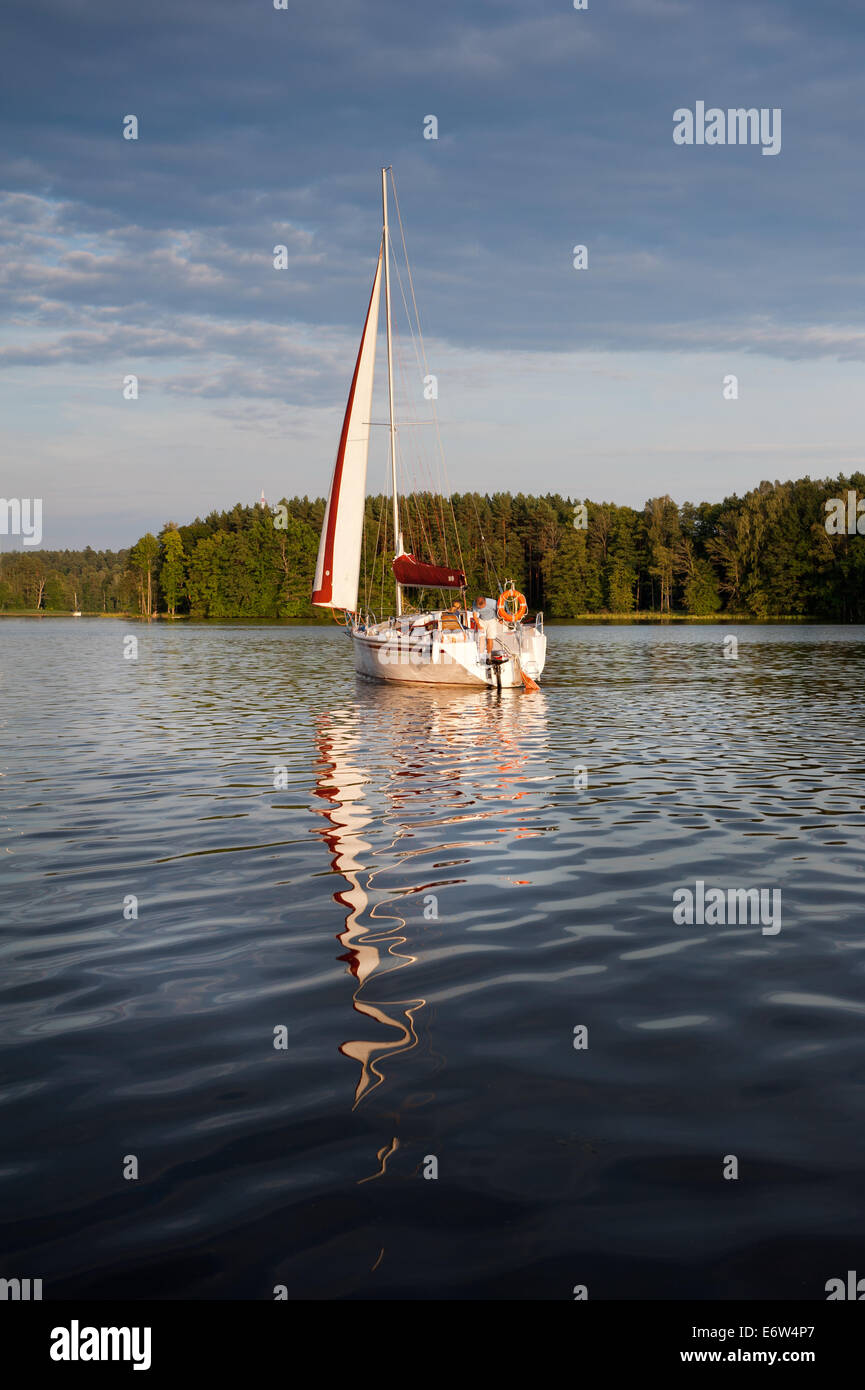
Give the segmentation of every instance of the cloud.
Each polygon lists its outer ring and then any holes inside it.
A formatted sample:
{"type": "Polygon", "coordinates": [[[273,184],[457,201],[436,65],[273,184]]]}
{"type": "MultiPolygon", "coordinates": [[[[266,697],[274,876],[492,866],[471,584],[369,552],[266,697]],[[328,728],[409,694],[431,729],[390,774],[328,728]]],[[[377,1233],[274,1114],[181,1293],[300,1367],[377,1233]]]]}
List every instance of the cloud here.
{"type": "MultiPolygon", "coordinates": [[[[707,7],[679,0],[631,0],[578,13],[564,0],[442,0],[432,8],[391,0],[330,0],[277,13],[267,1],[176,0],[7,0],[4,89],[9,116],[0,172],[0,373],[21,458],[57,485],[73,465],[84,486],[91,456],[129,488],[149,465],[139,442],[114,461],[131,420],[148,421],[147,446],[210,487],[209,459],[220,456],[220,484],[231,490],[231,458],[260,434],[297,481],[262,479],[270,492],[308,485],[309,468],[328,458],[356,348],[380,235],[379,169],[394,164],[431,368],[446,379],[463,370],[478,396],[478,457],[509,455],[496,421],[505,414],[513,438],[543,439],[550,482],[572,445],[568,365],[575,362],[629,427],[638,452],[656,390],[674,390],[682,356],[694,360],[694,387],[730,357],[769,360],[799,382],[803,363],[814,366],[811,415],[829,421],[840,413],[827,366],[862,361],[861,242],[865,189],[856,118],[865,40],[850,8],[768,0],[755,15],[752,0],[707,7]],[[750,148],[682,149],[672,144],[672,112],[699,99],[722,105],[783,106],[783,151],[771,161],[750,148]],[[120,379],[129,371],[142,377],[138,416],[118,407],[120,379]],[[139,141],[122,140],[122,118],[132,111],[141,121],[139,141]],[[105,405],[106,440],[92,440],[95,401],[105,405]],[[573,270],[571,247],[589,246],[589,270],[573,270]],[[438,116],[440,140],[423,140],[423,118],[438,116]],[[273,270],[274,245],[288,246],[288,270],[273,270]]],[[[630,477],[631,446],[621,439],[617,457],[630,477]]],[[[707,404],[701,422],[711,440],[718,432],[707,404]]]]}

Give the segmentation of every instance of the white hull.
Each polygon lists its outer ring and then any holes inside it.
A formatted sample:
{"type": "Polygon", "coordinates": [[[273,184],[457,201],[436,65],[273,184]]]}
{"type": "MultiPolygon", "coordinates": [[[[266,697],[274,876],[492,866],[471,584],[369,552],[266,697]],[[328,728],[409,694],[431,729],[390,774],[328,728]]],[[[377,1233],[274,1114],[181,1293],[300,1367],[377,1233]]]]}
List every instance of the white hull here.
{"type": "Polygon", "coordinates": [[[396,619],[352,629],[355,669],[360,674],[376,680],[394,683],[502,688],[523,688],[523,673],[536,682],[545,667],[546,639],[542,631],[534,626],[524,627],[520,624],[492,624],[489,632],[496,650],[506,659],[496,662],[488,661],[485,634],[477,632],[460,633],[423,630],[423,622],[436,623],[442,615],[434,613],[401,620],[396,619]]]}

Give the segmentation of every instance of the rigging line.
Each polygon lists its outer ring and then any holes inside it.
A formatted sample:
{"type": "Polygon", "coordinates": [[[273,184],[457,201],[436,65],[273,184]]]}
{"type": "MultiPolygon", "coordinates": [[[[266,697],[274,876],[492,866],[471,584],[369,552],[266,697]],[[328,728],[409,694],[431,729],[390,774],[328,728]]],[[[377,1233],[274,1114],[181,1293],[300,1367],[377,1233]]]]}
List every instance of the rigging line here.
{"type": "MultiPolygon", "coordinates": [[[[370,582],[365,594],[365,607],[370,607],[375,579],[375,567],[381,531],[382,509],[387,506],[387,501],[386,497],[382,496],[382,501],[379,508],[378,523],[375,543],[372,555],[372,562],[370,576],[370,582]]],[[[366,567],[366,555],[367,549],[365,532],[364,534],[364,561],[366,567]]]]}
{"type": "MultiPolygon", "coordinates": [[[[406,392],[410,405],[412,423],[415,427],[414,441],[417,455],[416,463],[420,476],[425,474],[426,478],[416,475],[414,469],[409,466],[408,457],[400,457],[406,476],[412,487],[411,502],[413,506],[420,538],[427,546],[432,555],[436,548],[432,544],[432,532],[428,513],[432,515],[441,537],[444,563],[449,563],[447,539],[442,522],[436,511],[437,492],[430,471],[429,463],[424,451],[417,447],[418,440],[424,437],[418,433],[423,422],[417,419],[410,393],[406,392]]],[[[402,339],[397,330],[397,363],[401,386],[408,377],[402,345],[402,339]]],[[[417,554],[422,553],[414,547],[414,530],[412,550],[417,554]]]]}
{"type": "Polygon", "coordinates": [[[414,490],[404,495],[406,506],[406,517],[408,526],[409,544],[409,551],[417,556],[423,554],[425,549],[429,549],[429,536],[422,509],[421,494],[414,490]]]}
{"type": "MultiPolygon", "coordinates": [[[[424,340],[419,317],[410,265],[408,258],[404,231],[392,167],[390,171],[394,203],[397,214],[410,289],[414,308],[422,356],[425,369],[425,375],[429,375],[424,340]]],[[[437,411],[433,400],[432,411],[442,468],[460,561],[460,568],[465,572],[465,566],[462,554],[461,542],[451,497],[451,491],[440,431],[437,411]]]]}
{"type": "MultiPolygon", "coordinates": [[[[489,581],[489,572],[491,567],[495,583],[501,592],[502,586],[501,581],[487,549],[483,526],[479,512],[475,492],[465,494],[470,498],[478,529],[478,534],[482,545],[486,580],[489,581]]],[[[488,494],[485,499],[489,504],[490,500],[488,494]]]]}
{"type": "Polygon", "coordinates": [[[470,494],[477,522],[480,539],[483,547],[485,568],[488,577],[489,568],[491,565],[493,575],[497,587],[501,592],[502,584],[497,573],[496,568],[489,556],[487,549],[486,542],[474,492],[470,494]]]}
{"type": "Polygon", "coordinates": [[[361,544],[363,563],[363,584],[364,606],[368,607],[367,559],[366,515],[366,501],[364,501],[364,513],[362,525],[361,540],[361,544]]]}
{"type": "Polygon", "coordinates": [[[384,532],[381,549],[381,579],[378,610],[378,616],[382,618],[384,614],[385,592],[385,571],[389,522],[390,486],[391,481],[390,468],[386,468],[386,476],[385,487],[380,495],[381,501],[376,538],[375,548],[372,558],[372,584],[374,588],[376,564],[378,559],[378,547],[382,529],[382,519],[384,522],[384,532]]]}
{"type": "Polygon", "coordinates": [[[388,546],[387,539],[390,520],[389,513],[387,509],[390,495],[387,489],[388,484],[383,495],[383,503],[385,507],[384,522],[384,532],[381,556],[381,580],[379,610],[379,616],[383,617],[384,613],[384,599],[385,569],[386,557],[388,546]]]}
{"type": "MultiPolygon", "coordinates": [[[[446,494],[461,569],[466,569],[462,553],[461,538],[453,504],[436,408],[433,403],[432,408],[433,422],[435,426],[440,461],[441,483],[438,489],[433,488],[433,495],[439,494],[440,528],[445,531],[443,499],[446,494]]],[[[400,229],[407,274],[411,292],[418,337],[423,360],[425,374],[429,374],[423,335],[420,323],[410,264],[408,257],[404,231],[392,171],[391,169],[391,181],[400,229]]],[[[400,289],[405,303],[405,297],[400,278],[400,289]]],[[[406,311],[408,315],[408,307],[406,303],[406,311]]]]}
{"type": "MultiPolygon", "coordinates": [[[[408,421],[399,434],[397,440],[398,469],[404,506],[404,515],[409,538],[409,548],[413,551],[415,543],[412,519],[412,479],[403,447],[403,435],[410,426],[408,421]]],[[[403,358],[401,336],[392,322],[391,333],[395,350],[397,382],[402,387],[403,375],[403,358]]],[[[408,407],[404,414],[410,413],[408,407]]]]}
{"type": "MultiPolygon", "coordinates": [[[[448,548],[441,490],[441,485],[437,486],[426,453],[420,446],[420,442],[423,437],[419,432],[414,437],[420,474],[425,474],[429,482],[430,509],[437,524],[442,543],[444,563],[449,563],[448,548]],[[435,510],[437,502],[439,510],[435,510]]],[[[408,382],[409,376],[401,346],[402,338],[392,324],[392,335],[397,335],[397,362],[399,375],[411,413],[413,426],[419,431],[422,423],[418,418],[414,409],[414,397],[404,384],[408,382]]],[[[399,270],[398,263],[394,257],[394,267],[407,319],[418,370],[422,370],[419,359],[416,338],[411,327],[411,318],[399,270]]]]}
{"type": "MultiPolygon", "coordinates": [[[[444,507],[443,493],[444,489],[442,478],[434,479],[431,468],[422,450],[418,449],[419,459],[423,459],[429,479],[433,513],[435,514],[437,502],[440,514],[436,516],[443,544],[446,550],[444,507]]],[[[424,377],[424,371],[418,351],[418,335],[414,331],[411,314],[406,297],[398,262],[394,256],[394,268],[404,308],[419,376],[424,377]]],[[[401,358],[401,367],[407,380],[408,374],[401,358]]],[[[407,392],[407,398],[413,401],[413,396],[407,392]]],[[[408,262],[406,257],[406,267],[408,272],[408,262]]]]}
{"type": "MultiPolygon", "coordinates": [[[[395,464],[403,504],[402,517],[408,537],[410,552],[415,550],[415,533],[412,516],[412,476],[403,448],[403,435],[410,426],[408,422],[396,435],[395,464]]],[[[401,337],[393,321],[391,327],[392,346],[395,350],[397,381],[401,384],[402,360],[401,337]]]]}
{"type": "MultiPolygon", "coordinates": [[[[406,479],[414,485],[411,495],[407,488],[404,493],[407,503],[410,496],[416,514],[420,537],[430,549],[430,553],[434,552],[429,524],[424,514],[425,504],[438,523],[444,554],[443,558],[445,563],[449,563],[447,542],[444,530],[436,513],[435,506],[436,494],[428,463],[422,451],[417,449],[417,463],[421,474],[426,473],[429,477],[429,500],[424,495],[424,486],[414,486],[425,481],[415,476],[413,470],[409,468],[407,459],[403,458],[400,440],[400,460],[406,479]]],[[[397,368],[401,386],[407,378],[401,335],[395,334],[397,341],[397,368]]],[[[413,423],[418,431],[421,425],[415,414],[413,405],[409,404],[413,423]]],[[[414,545],[414,532],[412,532],[412,551],[419,554],[414,545]]],[[[407,399],[411,402],[410,392],[406,391],[407,399]]]]}

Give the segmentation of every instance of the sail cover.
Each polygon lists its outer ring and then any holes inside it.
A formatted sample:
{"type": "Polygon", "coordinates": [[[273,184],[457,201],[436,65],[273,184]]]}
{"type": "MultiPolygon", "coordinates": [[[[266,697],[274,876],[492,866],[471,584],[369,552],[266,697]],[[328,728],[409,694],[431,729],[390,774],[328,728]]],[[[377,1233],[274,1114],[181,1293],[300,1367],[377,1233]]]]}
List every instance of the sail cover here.
{"type": "Polygon", "coordinates": [[[396,579],[400,585],[452,589],[461,589],[465,587],[466,581],[465,574],[460,570],[418,561],[412,554],[401,554],[392,561],[392,568],[396,579]]]}
{"type": "Polygon", "coordinates": [[[345,609],[352,612],[356,611],[363,527],[370,418],[378,322],[382,258],[380,250],[371,296],[349,395],[322,528],[312,598],[313,605],[345,609]]]}

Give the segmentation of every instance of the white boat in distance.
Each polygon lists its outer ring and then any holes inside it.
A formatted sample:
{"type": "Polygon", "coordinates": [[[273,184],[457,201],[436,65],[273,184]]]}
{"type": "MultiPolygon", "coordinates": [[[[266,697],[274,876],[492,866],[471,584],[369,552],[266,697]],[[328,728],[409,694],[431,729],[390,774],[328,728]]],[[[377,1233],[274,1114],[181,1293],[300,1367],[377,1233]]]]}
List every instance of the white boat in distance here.
{"type": "Polygon", "coordinates": [[[542,613],[530,624],[525,624],[526,602],[512,585],[501,586],[497,598],[469,608],[465,600],[466,578],[462,568],[423,561],[405,550],[400,522],[394,401],[387,170],[382,168],[383,232],[370,300],[351,385],[323,522],[312,597],[314,605],[343,611],[352,642],[357,673],[387,682],[535,689],[545,664],[546,648],[542,613]],[[390,451],[393,514],[395,614],[381,621],[358,609],[370,421],[383,268],[384,272],[390,451]],[[456,591],[460,596],[451,608],[404,612],[403,589],[456,591]]]}

